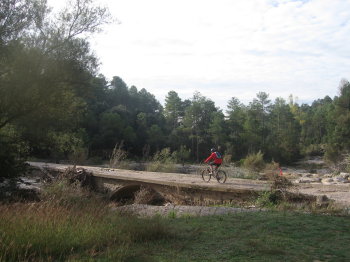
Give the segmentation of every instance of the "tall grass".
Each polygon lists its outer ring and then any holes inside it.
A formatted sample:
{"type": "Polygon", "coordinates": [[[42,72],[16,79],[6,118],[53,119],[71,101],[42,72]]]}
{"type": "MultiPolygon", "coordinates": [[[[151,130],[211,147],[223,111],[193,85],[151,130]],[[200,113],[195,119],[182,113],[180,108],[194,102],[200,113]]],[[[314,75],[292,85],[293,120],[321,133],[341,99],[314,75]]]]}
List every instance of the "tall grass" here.
{"type": "Polygon", "coordinates": [[[101,254],[112,261],[124,261],[129,257],[133,256],[132,247],[137,242],[144,242],[167,238],[170,234],[167,228],[159,218],[145,219],[129,216],[127,217],[111,212],[106,202],[102,199],[86,195],[84,200],[70,199],[71,195],[65,195],[60,192],[60,188],[67,192],[66,186],[59,185],[54,190],[44,197],[44,201],[37,203],[21,203],[9,205],[0,205],[0,261],[55,261],[80,260],[98,258],[101,254]]]}
{"type": "Polygon", "coordinates": [[[155,172],[167,172],[172,173],[176,172],[175,161],[170,151],[170,148],[164,148],[163,150],[156,152],[152,159],[152,161],[147,165],[146,170],[146,171],[155,172]]]}

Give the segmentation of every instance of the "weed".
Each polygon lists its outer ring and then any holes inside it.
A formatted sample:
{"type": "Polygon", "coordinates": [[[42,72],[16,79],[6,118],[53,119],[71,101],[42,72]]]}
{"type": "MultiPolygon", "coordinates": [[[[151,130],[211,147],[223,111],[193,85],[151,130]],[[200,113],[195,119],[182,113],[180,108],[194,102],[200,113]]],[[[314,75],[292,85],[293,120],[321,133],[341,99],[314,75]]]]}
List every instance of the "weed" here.
{"type": "Polygon", "coordinates": [[[112,168],[114,168],[118,167],[123,160],[127,157],[127,152],[121,148],[123,148],[123,146],[124,142],[122,141],[118,144],[117,142],[114,148],[110,157],[110,162],[109,166],[112,168]]]}
{"type": "Polygon", "coordinates": [[[151,162],[147,165],[146,170],[152,172],[176,172],[175,162],[169,148],[164,148],[163,150],[156,152],[152,159],[152,162],[151,162]]]}
{"type": "Polygon", "coordinates": [[[168,214],[168,218],[175,219],[177,216],[177,214],[175,210],[171,210],[168,214]]]}

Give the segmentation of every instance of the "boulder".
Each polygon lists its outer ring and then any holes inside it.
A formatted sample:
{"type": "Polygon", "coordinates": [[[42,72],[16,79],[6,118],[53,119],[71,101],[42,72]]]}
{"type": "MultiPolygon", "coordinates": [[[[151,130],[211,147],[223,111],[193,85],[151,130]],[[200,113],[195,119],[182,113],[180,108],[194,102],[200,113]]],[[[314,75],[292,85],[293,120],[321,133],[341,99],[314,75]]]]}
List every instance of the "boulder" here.
{"type": "Polygon", "coordinates": [[[334,182],[341,183],[349,183],[350,181],[348,179],[341,176],[336,176],[338,177],[334,177],[334,182]]]}
{"type": "Polygon", "coordinates": [[[343,177],[344,179],[348,179],[350,177],[350,173],[342,172],[339,174],[339,177],[343,177]]]}
{"type": "Polygon", "coordinates": [[[322,181],[320,180],[322,179],[318,178],[303,177],[301,178],[296,180],[295,183],[319,183],[322,181]]]}
{"type": "Polygon", "coordinates": [[[328,184],[333,184],[334,182],[333,178],[323,178],[321,181],[322,183],[327,185],[328,184]]]}

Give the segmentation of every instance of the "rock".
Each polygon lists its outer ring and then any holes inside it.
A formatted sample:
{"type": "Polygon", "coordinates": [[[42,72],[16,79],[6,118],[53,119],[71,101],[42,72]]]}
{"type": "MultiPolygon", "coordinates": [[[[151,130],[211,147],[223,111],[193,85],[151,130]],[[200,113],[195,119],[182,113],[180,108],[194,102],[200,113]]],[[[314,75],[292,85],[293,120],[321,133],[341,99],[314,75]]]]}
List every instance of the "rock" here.
{"type": "Polygon", "coordinates": [[[345,178],[343,179],[348,179],[350,177],[350,173],[341,172],[339,175],[339,176],[345,178]]]}
{"type": "Polygon", "coordinates": [[[324,178],[320,181],[324,184],[333,184],[334,181],[333,178],[324,178]]]}
{"type": "Polygon", "coordinates": [[[350,181],[348,179],[341,176],[336,176],[338,177],[334,177],[334,181],[338,183],[349,183],[350,181]]]}
{"type": "Polygon", "coordinates": [[[303,177],[301,178],[296,180],[295,182],[298,183],[317,183],[321,182],[321,179],[319,178],[315,178],[303,177]]]}

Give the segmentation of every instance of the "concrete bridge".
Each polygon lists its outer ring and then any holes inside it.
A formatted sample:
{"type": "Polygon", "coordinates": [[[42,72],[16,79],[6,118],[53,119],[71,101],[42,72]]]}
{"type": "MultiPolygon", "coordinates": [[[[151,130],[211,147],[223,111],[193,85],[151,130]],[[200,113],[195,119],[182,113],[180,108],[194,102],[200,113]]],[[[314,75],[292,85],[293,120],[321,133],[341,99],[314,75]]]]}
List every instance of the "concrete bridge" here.
{"type": "MultiPolygon", "coordinates": [[[[219,184],[214,178],[208,183],[203,181],[199,175],[195,175],[172,173],[165,173],[137,171],[85,166],[77,166],[77,168],[82,168],[93,175],[93,182],[97,190],[108,194],[111,199],[118,201],[133,198],[140,189],[146,188],[152,191],[165,201],[171,202],[175,204],[199,204],[197,205],[220,203],[235,203],[244,202],[251,199],[255,199],[262,191],[270,190],[270,183],[265,181],[233,178],[228,178],[225,184],[219,184]]],[[[300,202],[306,201],[311,202],[322,200],[325,196],[340,205],[349,208],[350,206],[350,182],[349,184],[339,185],[305,184],[295,184],[293,190],[287,192],[291,201],[300,202]]],[[[35,162],[28,162],[31,166],[42,169],[47,169],[53,172],[63,172],[72,165],[55,164],[35,162]]]]}
{"type": "MultiPolygon", "coordinates": [[[[152,191],[162,199],[173,203],[190,204],[217,203],[240,202],[256,198],[259,193],[270,189],[269,183],[262,181],[228,178],[225,184],[219,184],[214,178],[208,183],[203,181],[199,175],[195,175],[172,173],[165,173],[137,171],[85,166],[77,166],[77,168],[83,168],[84,170],[93,174],[93,181],[98,191],[107,193],[113,200],[121,200],[133,198],[136,192],[140,191],[141,187],[152,191]]],[[[29,162],[30,166],[48,170],[52,172],[63,172],[69,167],[73,167],[69,165],[34,162],[29,162]]]]}

